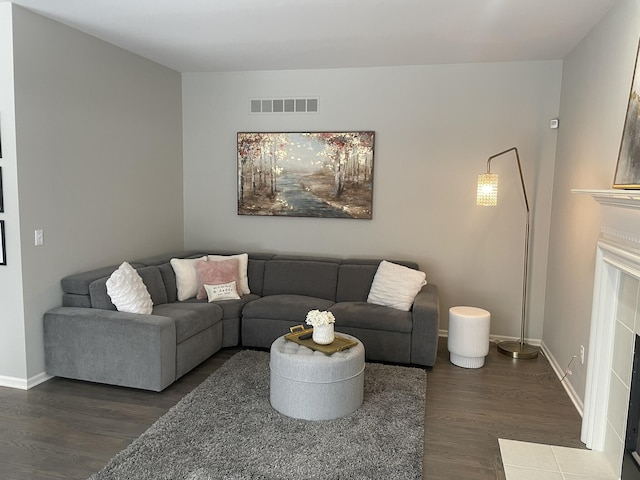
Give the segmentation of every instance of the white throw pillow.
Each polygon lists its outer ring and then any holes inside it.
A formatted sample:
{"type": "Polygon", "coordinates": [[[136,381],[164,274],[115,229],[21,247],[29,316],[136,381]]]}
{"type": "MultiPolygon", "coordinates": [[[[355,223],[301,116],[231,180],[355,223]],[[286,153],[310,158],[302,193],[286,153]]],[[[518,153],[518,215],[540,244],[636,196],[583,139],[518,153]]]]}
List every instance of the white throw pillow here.
{"type": "Polygon", "coordinates": [[[142,279],[135,269],[128,262],[123,262],[117,270],[115,270],[106,282],[107,293],[116,307],[118,311],[131,313],[148,314],[152,314],[153,303],[147,288],[142,279]]]}
{"type": "Polygon", "coordinates": [[[200,260],[207,260],[206,256],[192,259],[185,259],[171,258],[170,263],[176,276],[177,296],[179,301],[184,301],[196,296],[199,286],[197,272],[195,267],[195,263],[200,260]]]}
{"type": "Polygon", "coordinates": [[[383,260],[380,264],[376,272],[368,297],[367,302],[390,307],[405,311],[409,311],[417,294],[426,283],[426,273],[390,262],[383,260]]]}
{"type": "Polygon", "coordinates": [[[219,300],[240,299],[236,287],[236,283],[237,282],[233,281],[228,283],[216,285],[204,285],[204,288],[207,294],[208,302],[218,301],[219,300]]]}
{"type": "Polygon", "coordinates": [[[226,255],[209,255],[208,258],[209,261],[217,261],[224,260],[232,258],[237,258],[239,261],[239,279],[237,287],[239,293],[246,294],[251,294],[249,287],[248,280],[248,253],[243,254],[233,255],[224,256],[226,255]]]}

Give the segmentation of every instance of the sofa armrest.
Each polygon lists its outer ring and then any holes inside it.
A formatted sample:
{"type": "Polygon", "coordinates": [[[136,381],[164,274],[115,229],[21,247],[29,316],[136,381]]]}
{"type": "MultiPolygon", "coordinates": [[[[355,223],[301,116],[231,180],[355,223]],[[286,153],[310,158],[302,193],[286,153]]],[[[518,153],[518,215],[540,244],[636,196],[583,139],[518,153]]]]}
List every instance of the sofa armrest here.
{"type": "Polygon", "coordinates": [[[174,320],[164,316],[135,314],[93,308],[59,307],[45,313],[43,322],[46,372],[51,375],[149,390],[161,391],[175,380],[176,370],[176,336],[174,320]]]}
{"type": "Polygon", "coordinates": [[[412,309],[413,321],[413,327],[411,343],[411,363],[416,365],[431,366],[435,364],[437,356],[439,328],[439,299],[437,286],[433,284],[427,284],[421,290],[415,298],[412,309]]]}

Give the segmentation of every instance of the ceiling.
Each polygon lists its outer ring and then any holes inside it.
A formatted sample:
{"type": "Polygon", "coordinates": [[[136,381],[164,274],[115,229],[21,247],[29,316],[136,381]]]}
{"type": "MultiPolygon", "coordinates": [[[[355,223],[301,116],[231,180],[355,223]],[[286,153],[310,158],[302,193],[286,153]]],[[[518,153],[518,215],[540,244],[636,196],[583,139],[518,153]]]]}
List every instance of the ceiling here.
{"type": "Polygon", "coordinates": [[[204,72],[303,69],[545,60],[562,59],[605,14],[617,0],[14,0],[15,3],[181,72],[204,72]]]}

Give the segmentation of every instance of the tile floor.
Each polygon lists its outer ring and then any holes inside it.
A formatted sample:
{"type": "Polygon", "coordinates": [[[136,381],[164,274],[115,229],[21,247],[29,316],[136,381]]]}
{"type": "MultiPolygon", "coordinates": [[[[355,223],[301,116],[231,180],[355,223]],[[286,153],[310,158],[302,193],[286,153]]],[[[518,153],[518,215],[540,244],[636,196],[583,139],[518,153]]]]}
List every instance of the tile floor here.
{"type": "Polygon", "coordinates": [[[587,450],[499,439],[500,450],[505,472],[506,480],[618,480],[616,476],[602,453],[587,450]]]}

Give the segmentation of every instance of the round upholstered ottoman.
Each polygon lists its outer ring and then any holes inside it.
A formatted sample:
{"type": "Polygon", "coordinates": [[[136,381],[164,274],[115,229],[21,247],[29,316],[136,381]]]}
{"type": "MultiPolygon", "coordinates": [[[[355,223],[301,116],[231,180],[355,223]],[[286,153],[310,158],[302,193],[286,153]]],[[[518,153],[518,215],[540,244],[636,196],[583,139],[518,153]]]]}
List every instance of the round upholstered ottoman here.
{"type": "MultiPolygon", "coordinates": [[[[363,397],[365,359],[365,351],[361,342],[348,349],[328,355],[311,349],[280,337],[273,342],[270,351],[270,401],[275,410],[290,417],[308,420],[326,420],[339,418],[354,412],[362,405],[363,397]]],[[[340,333],[340,336],[358,341],[355,337],[340,333]]]]}
{"type": "Polygon", "coordinates": [[[481,368],[484,364],[485,358],[489,351],[490,319],[490,313],[482,308],[463,306],[456,306],[449,309],[448,349],[450,353],[450,361],[455,365],[465,368],[481,368]]]}

